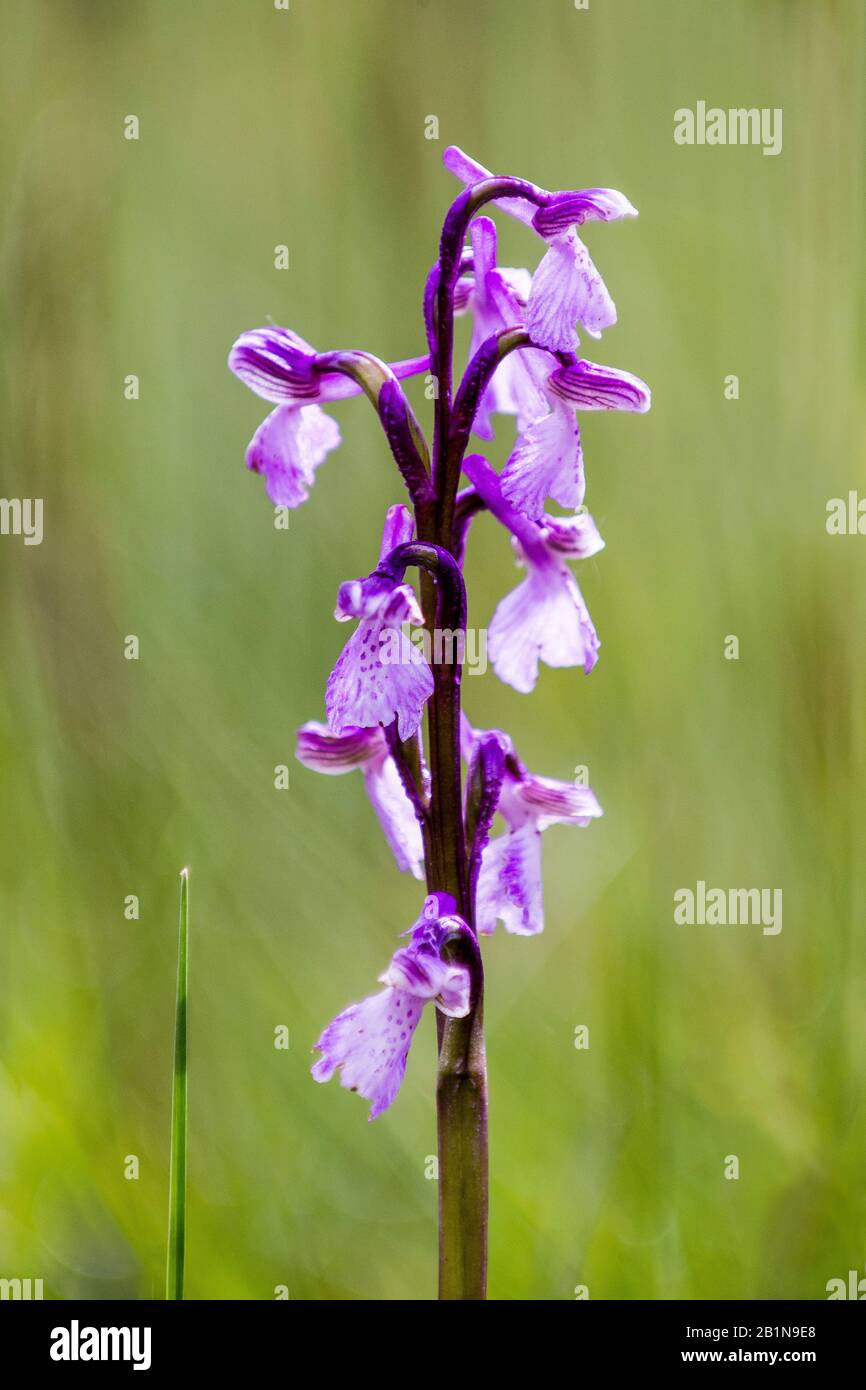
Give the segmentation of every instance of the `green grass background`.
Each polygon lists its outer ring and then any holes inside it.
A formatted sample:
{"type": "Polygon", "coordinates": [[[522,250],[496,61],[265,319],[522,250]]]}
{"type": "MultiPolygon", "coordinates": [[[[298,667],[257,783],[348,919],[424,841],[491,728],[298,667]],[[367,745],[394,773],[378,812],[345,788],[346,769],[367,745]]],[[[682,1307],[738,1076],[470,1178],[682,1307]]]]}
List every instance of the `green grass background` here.
{"type": "MultiPolygon", "coordinates": [[[[591,227],[586,237],[616,301],[621,321],[588,354],[643,375],[655,392],[650,416],[585,418],[588,502],[608,545],[579,575],[604,647],[594,675],[545,671],[529,699],[485,676],[465,681],[473,721],[508,728],[532,768],[566,780],[584,763],[607,815],[593,828],[545,834],[547,931],[534,941],[497,936],[486,946],[491,1087],[491,1296],[502,1299],[639,1298],[823,1298],[826,1281],[863,1265],[866,1230],[866,947],[863,939],[866,538],[826,535],[826,499],[866,487],[864,467],[864,10],[858,0],[596,0],[582,13],[567,0],[296,1],[282,14],[266,0],[6,0],[0,22],[0,418],[3,495],[45,498],[44,544],[0,538],[2,801],[0,815],[0,1276],[44,1277],[47,1298],[160,1297],[165,1243],[178,868],[191,864],[190,1149],[187,1292],[191,1298],[306,1299],[429,1299],[435,1290],[433,1027],[425,1018],[398,1104],[372,1127],[358,1098],[309,1080],[310,1046],[327,1019],[369,989],[420,904],[417,885],[396,873],[357,778],[322,779],[293,764],[294,727],[322,713],[323,685],[346,634],[330,618],[338,583],[373,566],[383,510],[401,494],[366,401],[336,406],[344,439],[288,533],[275,532],[261,484],[243,469],[243,449],[264,410],[224,369],[232,338],[272,316],[320,346],[365,346],[391,359],[421,351],[420,294],[454,184],[439,162],[447,142],[548,186],[614,185],[641,209],[638,222],[591,227]],[[710,105],[784,108],[784,152],[675,146],[672,112],[702,99],[710,105]],[[700,878],[721,886],[782,887],[785,929],[674,927],[672,893],[700,878]],[[290,791],[273,790],[275,764],[292,763],[290,791]],[[141,921],[124,920],[124,897],[140,895],[141,921]],[[123,399],[126,374],[140,375],[141,400],[123,399]],[[291,269],[273,269],[275,244],[290,246],[291,269]],[[122,659],[128,633],[140,636],[140,661],[122,659]],[[725,635],[739,636],[740,661],[723,659],[725,635]],[[726,374],[740,376],[740,400],[724,400],[726,374]],[[141,121],[139,142],[122,139],[128,113],[141,121]],[[574,1050],[576,1025],[589,1025],[590,1050],[574,1050]],[[739,1156],[740,1180],[724,1180],[727,1154],[739,1156]],[[439,117],[439,142],[424,139],[426,116],[439,117]],[[290,1027],[290,1050],[272,1045],[279,1024],[290,1027]],[[138,1181],[123,1177],[127,1154],[141,1161],[138,1181]]],[[[472,531],[469,621],[482,626],[516,577],[505,536],[481,520],[472,531]]],[[[541,244],[501,218],[504,261],[535,265],[541,244]]]]}

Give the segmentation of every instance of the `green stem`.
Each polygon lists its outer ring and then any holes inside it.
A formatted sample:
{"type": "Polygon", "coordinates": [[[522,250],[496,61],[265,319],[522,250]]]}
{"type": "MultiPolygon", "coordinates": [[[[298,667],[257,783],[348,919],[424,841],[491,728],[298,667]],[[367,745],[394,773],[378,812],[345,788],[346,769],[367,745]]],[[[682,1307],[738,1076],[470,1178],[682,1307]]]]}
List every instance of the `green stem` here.
{"type": "Polygon", "coordinates": [[[483,1024],[483,1000],[480,992],[469,1015],[463,1019],[446,1019],[442,1030],[437,1087],[437,1109],[439,1168],[439,1298],[443,1300],[483,1300],[486,1296],[488,1183],[487,1138],[487,1084],[483,1024]]]}
{"type": "Polygon", "coordinates": [[[175,1038],[172,1095],[169,1191],[169,1215],[166,1268],[166,1301],[183,1300],[185,1251],[188,1083],[187,1056],[188,932],[188,869],[181,870],[180,907],[175,1025],[175,1038]]]}

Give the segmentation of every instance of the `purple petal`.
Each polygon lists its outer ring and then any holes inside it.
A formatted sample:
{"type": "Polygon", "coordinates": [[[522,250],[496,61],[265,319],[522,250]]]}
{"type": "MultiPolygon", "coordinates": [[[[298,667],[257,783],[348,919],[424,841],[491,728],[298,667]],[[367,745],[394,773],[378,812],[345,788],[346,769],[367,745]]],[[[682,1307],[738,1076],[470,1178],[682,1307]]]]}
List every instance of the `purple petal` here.
{"type": "Polygon", "coordinates": [[[336,734],[351,726],[370,727],[380,724],[387,725],[397,719],[399,737],[405,740],[415,733],[420,723],[424,705],[433,691],[433,677],[422,654],[399,629],[384,626],[379,617],[363,619],[344,648],[329,678],[326,691],[326,705],[329,725],[336,734]]]}
{"type": "Polygon", "coordinates": [[[404,504],[397,504],[390,507],[386,515],[379,555],[380,564],[399,545],[411,542],[414,532],[414,520],[411,512],[404,504]]]}
{"type": "Polygon", "coordinates": [[[339,621],[378,617],[381,623],[397,626],[407,621],[419,626],[424,620],[414,592],[409,584],[396,586],[391,578],[376,572],[368,576],[343,582],[339,587],[334,616],[339,621]]]}
{"type": "Polygon", "coordinates": [[[409,1048],[423,1009],[423,1001],[392,987],[381,992],[347,1008],[327,1026],[314,1048],[323,1055],[311,1068],[314,1079],[319,1082],[327,1082],[338,1068],[341,1072],[339,1084],[371,1101],[369,1119],[373,1120],[391,1105],[398,1092],[404,1076],[409,1048]]]}
{"type": "MultiPolygon", "coordinates": [[[[363,770],[366,790],[398,867],[401,872],[409,872],[420,881],[424,873],[424,854],[421,829],[411,803],[404,788],[393,759],[389,756],[369,763],[363,770]]],[[[374,731],[383,738],[381,730],[374,731]]]]}
{"type": "Polygon", "coordinates": [[[540,831],[530,823],[490,841],[484,850],[478,884],[476,910],[479,933],[488,935],[493,933],[498,920],[502,920],[507,931],[521,935],[533,935],[542,931],[544,924],[541,867],[541,844],[540,831]]]}
{"type": "Polygon", "coordinates": [[[368,576],[345,581],[339,586],[334,614],[335,619],[342,622],[374,616],[379,612],[385,599],[393,590],[393,580],[375,572],[368,576]]]}
{"type": "Polygon", "coordinates": [[[251,330],[242,334],[231,347],[227,364],[233,373],[260,397],[278,404],[286,402],[300,403],[317,399],[319,390],[314,368],[315,352],[304,340],[290,330],[274,326],[251,330]]]}
{"type": "Polygon", "coordinates": [[[591,336],[600,336],[601,330],[616,323],[616,310],[605,285],[577,233],[572,230],[553,240],[534,274],[526,315],[526,325],[535,342],[554,351],[575,351],[579,344],[575,325],[579,322],[591,336]]]}
{"type": "Polygon", "coordinates": [[[501,494],[516,510],[536,520],[543,515],[546,498],[551,496],[564,507],[576,508],[582,505],[585,492],[585,483],[579,429],[573,408],[551,397],[549,414],[532,422],[520,437],[501,477],[501,494]]]}
{"type": "Polygon", "coordinates": [[[324,459],[340,443],[340,432],[336,423],[315,405],[301,406],[281,405],[271,412],[257,429],[247,450],[246,463],[251,470],[265,475],[267,495],[274,504],[295,508],[307,499],[316,469],[324,459]]]}
{"type": "MultiPolygon", "coordinates": [[[[510,353],[497,367],[487,393],[493,410],[516,415],[520,431],[548,409],[546,386],[551,369],[548,355],[542,351],[524,348],[510,353]]],[[[528,271],[505,268],[491,273],[487,282],[489,301],[495,308],[498,325],[492,332],[525,324],[526,302],[531,286],[531,278],[528,271]]]]}
{"type": "MultiPolygon", "coordinates": [[[[317,353],[307,342],[291,330],[276,325],[246,331],[236,340],[229,353],[228,364],[233,373],[260,397],[275,404],[335,401],[360,394],[363,388],[350,377],[341,372],[319,372],[316,365],[317,353]]],[[[390,364],[390,369],[399,380],[429,370],[429,354],[390,364]]]]}
{"type": "Polygon", "coordinates": [[[398,380],[406,379],[429,371],[430,363],[429,353],[407,359],[402,359],[388,364],[390,370],[398,380]]]}
{"type": "Polygon", "coordinates": [[[471,276],[462,275],[457,282],[454,293],[454,315],[460,315],[466,312],[469,306],[474,287],[474,282],[471,276]]]}
{"type": "Polygon", "coordinates": [[[340,775],[358,769],[362,771],[366,790],[399,869],[411,872],[416,879],[422,879],[424,855],[421,829],[394,762],[388,753],[386,740],[381,728],[348,728],[339,736],[317,721],[309,721],[298,730],[296,756],[306,768],[327,775],[340,775]]]}
{"type": "Polygon", "coordinates": [[[497,677],[521,693],[529,693],[536,685],[539,660],[554,668],[582,666],[588,674],[596,663],[599,641],[576,581],[567,567],[553,564],[540,568],[531,565],[527,578],[499,603],[490,625],[488,651],[497,677]]]}
{"type": "Polygon", "coordinates": [[[549,240],[565,231],[572,225],[580,225],[590,219],[608,221],[630,216],[638,216],[637,211],[626,197],[615,189],[591,188],[554,194],[545,206],[538,209],[532,219],[535,230],[543,237],[549,240]]]}
{"type": "Polygon", "coordinates": [[[543,830],[556,823],[572,823],[586,827],[591,820],[604,814],[592,789],[535,775],[527,775],[514,784],[511,790],[511,797],[517,801],[522,809],[530,812],[538,829],[543,830]]]}
{"type": "Polygon", "coordinates": [[[554,516],[546,514],[541,518],[539,524],[543,541],[549,551],[573,559],[588,559],[603,549],[605,544],[591,515],[586,512],[580,512],[572,516],[554,516]]]}
{"type": "MultiPolygon", "coordinates": [[[[496,229],[491,219],[479,217],[472,224],[470,233],[473,247],[474,287],[470,302],[473,324],[469,353],[471,359],[488,338],[508,327],[522,324],[524,307],[496,267],[496,229]]],[[[493,411],[516,413],[516,406],[508,389],[507,380],[500,366],[495,373],[479,404],[473,425],[474,432],[482,439],[494,438],[490,416],[493,411]]]]}
{"type": "Polygon", "coordinates": [[[378,728],[359,728],[349,727],[340,735],[335,734],[325,725],[316,721],[308,721],[297,730],[296,758],[307,768],[326,775],[339,775],[364,767],[370,763],[380,761],[386,753],[387,747],[383,732],[378,728]]]}
{"type": "Polygon", "coordinates": [[[507,759],[511,761],[517,761],[512,739],[503,731],[495,729],[491,730],[478,730],[474,729],[464,712],[461,711],[460,730],[460,740],[461,756],[467,764],[471,763],[474,754],[480,740],[490,735],[496,738],[502,746],[507,759]]]}
{"type": "MultiPolygon", "coordinates": [[[[528,270],[496,267],[496,227],[488,217],[478,217],[472,223],[470,233],[473,248],[474,286],[470,304],[473,315],[473,329],[470,347],[470,359],[489,337],[506,329],[523,326],[526,304],[531,288],[531,277],[528,270]]],[[[510,354],[498,366],[480,402],[472,428],[480,439],[493,439],[494,433],[490,417],[494,413],[517,414],[519,427],[546,411],[545,386],[549,368],[546,356],[539,352],[521,351],[510,354]]]]}
{"type": "Polygon", "coordinates": [[[572,403],[576,408],[586,410],[617,410],[645,413],[651,406],[651,390],[640,378],[629,373],[582,359],[570,366],[556,368],[551,374],[548,382],[550,389],[563,399],[572,403]]]}
{"type": "Polygon", "coordinates": [[[452,1017],[465,1017],[470,1007],[470,988],[469,973],[465,966],[449,963],[430,953],[417,951],[409,947],[396,952],[388,968],[380,978],[383,983],[425,1000],[436,998],[440,1011],[452,1017]]]}
{"type": "Polygon", "coordinates": [[[484,216],[478,216],[472,222],[470,228],[470,239],[472,248],[475,285],[483,288],[487,275],[497,267],[497,236],[496,225],[491,219],[484,216]]]}
{"type": "MultiPolygon", "coordinates": [[[[458,146],[448,146],[443,153],[443,163],[447,170],[453,174],[466,186],[494,176],[490,171],[467,155],[458,146]]],[[[503,198],[496,201],[494,205],[528,225],[532,225],[534,206],[525,200],[517,198],[503,198]]]]}

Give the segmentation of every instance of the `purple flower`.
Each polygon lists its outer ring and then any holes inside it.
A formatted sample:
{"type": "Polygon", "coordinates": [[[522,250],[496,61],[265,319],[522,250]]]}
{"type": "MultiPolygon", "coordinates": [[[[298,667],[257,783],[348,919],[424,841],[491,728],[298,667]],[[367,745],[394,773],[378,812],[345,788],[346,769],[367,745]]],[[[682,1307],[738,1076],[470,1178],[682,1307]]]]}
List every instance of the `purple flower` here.
{"type": "MultiPolygon", "coordinates": [[[[267,494],[274,504],[295,508],[307,500],[317,467],[341,441],[337,423],[324,413],[316,402],[331,402],[362,393],[361,388],[353,379],[337,372],[317,372],[315,350],[293,331],[276,326],[251,330],[238,337],[227,358],[230,369],[260,397],[277,405],[256,430],[245,457],[248,468],[265,476],[267,494]]],[[[427,356],[394,363],[390,368],[396,377],[407,377],[428,369],[429,360],[427,356]]]]}
{"type": "Polygon", "coordinates": [[[640,379],[629,373],[578,359],[570,366],[557,368],[544,379],[549,412],[531,421],[519,437],[502,475],[502,494],[517,510],[532,518],[541,517],[547,496],[566,507],[576,508],[583,504],[585,489],[582,448],[575,409],[644,412],[650,408],[650,390],[640,379]]]}
{"type": "MultiPolygon", "coordinates": [[[[591,336],[599,337],[602,330],[616,322],[615,306],[576,229],[588,219],[608,220],[638,215],[629,200],[616,190],[597,188],[550,194],[545,205],[537,209],[522,199],[498,199],[502,209],[528,224],[550,244],[533,277],[524,323],[536,342],[554,351],[575,351],[579,343],[575,325],[580,322],[591,336]]],[[[467,185],[491,176],[489,171],[455,147],[449,147],[442,156],[446,167],[467,185]]]]}
{"type": "MultiPolygon", "coordinates": [[[[433,676],[423,655],[402,630],[403,623],[422,624],[424,619],[411,586],[396,583],[387,576],[376,571],[366,578],[349,581],[340,587],[335,615],[339,620],[360,619],[358,627],[345,646],[329,678],[326,690],[326,705],[329,727],[337,735],[354,726],[362,728],[391,724],[396,718],[399,737],[405,741],[419,729],[423,708],[433,691],[433,676]]],[[[398,545],[410,541],[413,533],[413,520],[409,510],[400,504],[388,510],[380,553],[380,563],[398,545]]]]}
{"type": "Polygon", "coordinates": [[[361,771],[367,792],[399,869],[410,872],[417,880],[424,876],[424,855],[420,825],[401,781],[381,728],[347,728],[341,735],[334,734],[322,723],[310,720],[298,730],[296,756],[305,767],[327,775],[341,775],[357,769],[361,771]]]}
{"type": "MultiPolygon", "coordinates": [[[[483,852],[477,890],[476,919],[480,934],[492,934],[499,919],[510,933],[533,936],[543,930],[544,922],[541,865],[541,831],[556,823],[586,826],[603,812],[592,790],[528,773],[516,756],[507,736],[500,734],[508,749],[505,775],[497,807],[507,826],[505,833],[489,842],[483,852]]],[[[464,729],[464,751],[469,752],[479,733],[464,729]]]]}
{"type": "Polygon", "coordinates": [[[530,693],[537,681],[539,660],[551,667],[582,666],[588,674],[597,662],[599,641],[581,593],[567,562],[596,554],[605,545],[590,515],[582,513],[569,517],[544,516],[538,521],[529,521],[513,509],[503,497],[499,479],[481,455],[465,459],[464,469],[491,512],[511,531],[519,563],[526,567],[526,577],[498,606],[489,627],[488,652],[498,678],[522,693],[530,693]]]}
{"type": "Polygon", "coordinates": [[[404,1077],[409,1048],[425,1004],[434,999],[440,1012],[455,1019],[467,1016],[470,1005],[470,977],[467,967],[442,960],[442,947],[449,938],[470,931],[463,919],[456,915],[454,899],[445,893],[434,893],[426,898],[421,915],[411,931],[410,945],[397,951],[380,979],[387,988],[345,1009],[327,1026],[314,1048],[323,1054],[311,1069],[315,1081],[327,1082],[339,1068],[341,1085],[371,1101],[369,1118],[371,1122],[393,1103],[404,1077]]]}
{"type": "MultiPolygon", "coordinates": [[[[471,224],[470,232],[473,254],[473,276],[465,304],[474,318],[469,358],[479,350],[487,338],[509,328],[524,326],[527,300],[530,290],[531,278],[528,270],[497,267],[496,257],[497,237],[495,224],[489,218],[478,217],[471,224]]],[[[549,372],[549,358],[540,351],[526,350],[510,354],[501,362],[481,400],[472,428],[480,438],[491,439],[495,436],[489,416],[495,412],[517,415],[520,429],[546,410],[544,383],[549,372]]]]}

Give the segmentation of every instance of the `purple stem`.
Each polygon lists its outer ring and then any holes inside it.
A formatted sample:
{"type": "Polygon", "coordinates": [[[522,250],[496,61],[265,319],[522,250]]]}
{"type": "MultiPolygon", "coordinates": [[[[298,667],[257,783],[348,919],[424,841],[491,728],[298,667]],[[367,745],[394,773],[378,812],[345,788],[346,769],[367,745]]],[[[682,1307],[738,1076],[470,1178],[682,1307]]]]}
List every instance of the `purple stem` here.
{"type": "MultiPolygon", "coordinates": [[[[357,350],[337,350],[316,356],[315,370],[322,373],[339,373],[348,377],[359,385],[376,409],[396,463],[415,507],[421,512],[432,506],[433,494],[430,481],[429,446],[393,369],[372,354],[357,350]]],[[[422,359],[413,359],[397,365],[401,373],[408,376],[422,359]]]]}
{"type": "MultiPolygon", "coordinates": [[[[483,975],[479,952],[475,961],[465,959],[473,975],[471,1012],[462,1020],[437,1015],[438,1042],[437,1111],[439,1166],[439,1298],[445,1300],[480,1300],[486,1297],[488,1197],[487,1084],[483,1020],[483,975]]],[[[541,207],[549,195],[533,185],[514,178],[488,178],[464,190],[451,206],[442,230],[439,261],[428,280],[424,311],[431,348],[431,368],[437,383],[432,468],[433,514],[416,509],[418,535],[455,559],[454,516],[463,452],[452,443],[452,372],[455,287],[465,261],[465,239],[470,220],[484,204],[498,197],[522,197],[541,207]]],[[[474,904],[469,890],[461,776],[459,670],[434,665],[434,692],[427,706],[432,785],[430,810],[431,854],[427,862],[428,891],[451,891],[465,920],[474,926],[474,904]]],[[[430,583],[422,584],[422,601],[429,630],[437,620],[430,583]]]]}
{"type": "MultiPolygon", "coordinates": [[[[433,691],[427,709],[431,796],[424,808],[426,874],[429,893],[450,893],[471,930],[445,947],[450,957],[468,966],[472,983],[470,1011],[464,1019],[447,1018],[437,1010],[438,1061],[437,1114],[439,1162],[439,1297],[446,1300],[480,1300],[486,1297],[488,1195],[487,1084],[483,1021],[483,970],[474,927],[474,902],[469,880],[460,747],[460,662],[433,661],[433,691]]],[[[509,350],[532,344],[522,329],[498,336],[484,360],[472,359],[470,380],[460,389],[456,411],[452,414],[452,386],[455,290],[461,272],[472,263],[464,241],[471,218],[488,202],[499,198],[522,199],[542,208],[551,195],[522,179],[490,176],[465,189],[453,203],[443,224],[438,262],[429,275],[424,295],[424,315],[437,391],[431,472],[428,476],[422,435],[406,402],[405,409],[390,388],[383,403],[382,363],[357,362],[361,354],[328,354],[321,369],[346,371],[356,377],[375,404],[415,505],[416,541],[397,547],[378,568],[397,579],[410,564],[421,568],[421,594],[425,623],[436,651],[436,631],[465,632],[466,602],[461,569],[463,545],[470,516],[487,501],[479,487],[476,498],[464,495],[456,527],[455,512],[462,460],[480,398],[496,367],[509,350]]],[[[486,823],[495,780],[491,765],[478,772],[488,782],[475,809],[486,823]]],[[[402,778],[408,775],[407,763],[391,737],[390,742],[402,778]]]]}
{"type": "Polygon", "coordinates": [[[439,542],[446,545],[451,526],[453,505],[460,471],[460,459],[448,447],[451,417],[454,293],[459,276],[467,231],[472,218],[486,203],[501,198],[522,198],[539,207],[546,205],[550,194],[528,181],[506,176],[483,179],[463,190],[453,202],[444,222],[440,242],[439,272],[435,298],[435,351],[431,350],[431,368],[437,381],[433,458],[433,480],[437,501],[439,542]]]}

